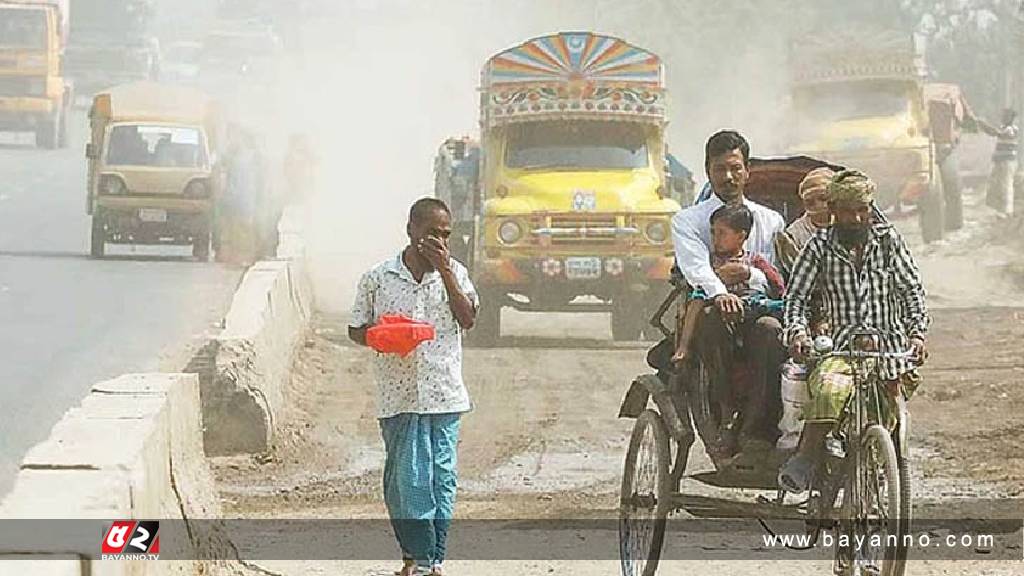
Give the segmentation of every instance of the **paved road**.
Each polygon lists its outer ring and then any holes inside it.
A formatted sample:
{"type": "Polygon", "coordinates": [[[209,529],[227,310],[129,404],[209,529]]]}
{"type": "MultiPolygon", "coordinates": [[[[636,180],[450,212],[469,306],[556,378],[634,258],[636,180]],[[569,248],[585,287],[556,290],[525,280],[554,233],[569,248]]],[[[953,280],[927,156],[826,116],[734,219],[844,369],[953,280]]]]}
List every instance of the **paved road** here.
{"type": "Polygon", "coordinates": [[[222,318],[241,270],[187,260],[188,249],[154,247],[133,253],[126,246],[108,250],[123,256],[99,262],[87,259],[89,220],[84,211],[86,117],[80,110],[74,118],[70,149],[55,151],[35,150],[30,135],[0,135],[0,296],[0,496],[10,489],[16,467],[27,449],[43,438],[66,409],[76,404],[94,382],[126,372],[177,369],[192,336],[201,334],[222,318]]]}

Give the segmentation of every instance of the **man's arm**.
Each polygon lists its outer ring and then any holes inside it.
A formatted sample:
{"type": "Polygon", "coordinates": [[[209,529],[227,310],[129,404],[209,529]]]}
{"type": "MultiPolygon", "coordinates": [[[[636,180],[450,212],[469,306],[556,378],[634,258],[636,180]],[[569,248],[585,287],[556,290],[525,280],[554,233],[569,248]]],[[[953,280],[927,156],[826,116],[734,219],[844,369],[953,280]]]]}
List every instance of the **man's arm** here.
{"type": "Polygon", "coordinates": [[[357,287],[356,296],[351,312],[351,319],[348,328],[348,336],[354,342],[362,346],[367,346],[366,334],[374,319],[373,304],[373,295],[375,291],[375,284],[369,272],[362,276],[357,287]]]}
{"type": "Polygon", "coordinates": [[[902,303],[903,321],[909,338],[923,341],[927,334],[930,321],[925,302],[925,293],[919,270],[913,257],[902,238],[897,237],[896,253],[892,264],[895,275],[898,293],[902,303]]]}
{"type": "Polygon", "coordinates": [[[784,343],[795,352],[794,346],[799,341],[804,341],[808,338],[809,312],[811,298],[821,266],[822,249],[820,240],[815,237],[810,240],[800,253],[794,264],[786,294],[784,311],[785,329],[783,335],[784,343]]]}
{"type": "MultiPolygon", "coordinates": [[[[456,273],[450,265],[439,270],[449,297],[449,306],[458,323],[463,330],[469,330],[474,326],[478,305],[474,298],[467,294],[464,285],[469,282],[468,277],[464,279],[458,277],[461,275],[456,273]]],[[[471,294],[475,297],[475,289],[471,294]]]]}
{"type": "Polygon", "coordinates": [[[710,262],[710,253],[708,247],[701,238],[691,210],[685,210],[676,215],[672,220],[672,228],[676,262],[687,281],[692,287],[702,289],[709,299],[727,293],[727,289],[714,270],[710,262]]]}

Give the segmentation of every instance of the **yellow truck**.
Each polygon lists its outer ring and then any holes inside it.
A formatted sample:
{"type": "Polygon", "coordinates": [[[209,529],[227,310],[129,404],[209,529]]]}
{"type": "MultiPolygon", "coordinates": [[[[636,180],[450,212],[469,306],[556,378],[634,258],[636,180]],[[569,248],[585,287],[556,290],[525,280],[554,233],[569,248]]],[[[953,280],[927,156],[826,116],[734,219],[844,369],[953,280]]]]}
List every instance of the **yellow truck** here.
{"type": "Polygon", "coordinates": [[[221,187],[219,172],[214,168],[223,132],[216,105],[202,93],[188,88],[140,82],[112,88],[95,96],[90,113],[91,141],[87,144],[88,172],[87,212],[92,216],[91,256],[104,257],[106,243],[192,245],[193,256],[202,261],[209,259],[214,221],[215,202],[221,187]]]}
{"type": "Polygon", "coordinates": [[[899,212],[906,207],[916,206],[925,241],[941,240],[944,230],[943,206],[948,202],[959,205],[958,190],[943,191],[939,156],[932,138],[924,92],[926,73],[923,48],[919,38],[901,32],[853,28],[834,31],[824,35],[805,35],[791,49],[791,97],[793,114],[790,153],[810,155],[866,172],[879,184],[879,199],[882,208],[899,212]]]}
{"type": "Polygon", "coordinates": [[[72,85],[63,76],[65,46],[68,32],[68,0],[0,0],[0,131],[34,131],[36,146],[48,149],[67,146],[67,118],[73,98],[72,85]]]}
{"type": "Polygon", "coordinates": [[[642,338],[649,310],[661,301],[674,260],[669,220],[680,208],[665,177],[666,92],[661,58],[618,38],[577,31],[536,38],[492,56],[483,68],[480,91],[480,140],[456,139],[445,142],[435,166],[436,195],[453,204],[455,244],[465,237],[465,255],[484,303],[472,336],[481,343],[493,343],[500,337],[501,309],[505,306],[524,311],[611,311],[611,330],[616,341],[642,338]]]}

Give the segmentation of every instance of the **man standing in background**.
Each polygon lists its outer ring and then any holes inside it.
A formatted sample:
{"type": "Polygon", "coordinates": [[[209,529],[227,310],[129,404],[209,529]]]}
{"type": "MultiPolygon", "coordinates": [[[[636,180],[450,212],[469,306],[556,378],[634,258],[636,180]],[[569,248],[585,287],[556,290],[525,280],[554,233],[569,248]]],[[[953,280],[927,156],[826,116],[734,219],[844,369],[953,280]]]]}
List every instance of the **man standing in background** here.
{"type": "Polygon", "coordinates": [[[349,329],[349,338],[361,345],[367,345],[367,330],[388,314],[397,314],[434,325],[435,339],[424,342],[408,356],[378,353],[374,363],[378,392],[378,416],[386,453],[383,481],[385,503],[404,559],[400,576],[440,575],[457,488],[456,454],[461,414],[472,408],[462,375],[462,333],[473,326],[480,301],[465,266],[449,256],[448,241],[452,231],[450,209],[440,200],[425,197],[412,205],[407,226],[410,243],[401,253],[369,270],[359,282],[349,329]]]}
{"type": "Polygon", "coordinates": [[[1000,127],[995,129],[982,122],[981,126],[986,133],[997,138],[996,146],[992,159],[993,165],[986,197],[986,205],[1005,214],[1012,214],[1014,209],[1014,180],[1018,162],[1017,153],[1019,134],[1019,130],[1016,124],[1016,111],[1012,109],[1005,109],[1002,116],[1000,127]]]}

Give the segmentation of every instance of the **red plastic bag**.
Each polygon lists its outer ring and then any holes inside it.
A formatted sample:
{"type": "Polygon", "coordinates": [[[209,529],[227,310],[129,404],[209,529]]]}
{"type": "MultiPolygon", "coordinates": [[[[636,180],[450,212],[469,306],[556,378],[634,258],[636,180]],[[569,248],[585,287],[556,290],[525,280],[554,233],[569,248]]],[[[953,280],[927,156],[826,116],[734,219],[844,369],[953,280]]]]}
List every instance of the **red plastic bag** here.
{"type": "Polygon", "coordinates": [[[404,357],[408,356],[421,342],[435,339],[435,330],[432,325],[414,320],[401,315],[383,315],[377,324],[367,330],[366,343],[373,349],[382,353],[394,353],[404,357]]]}

